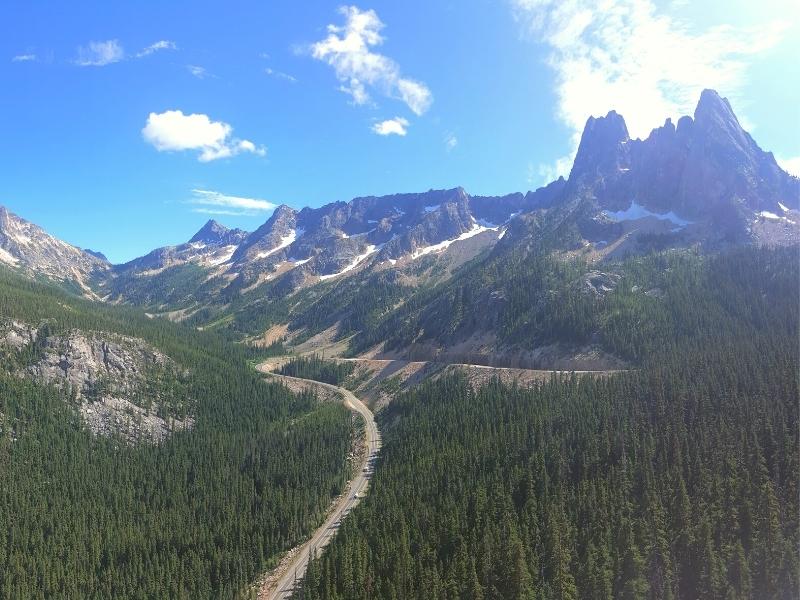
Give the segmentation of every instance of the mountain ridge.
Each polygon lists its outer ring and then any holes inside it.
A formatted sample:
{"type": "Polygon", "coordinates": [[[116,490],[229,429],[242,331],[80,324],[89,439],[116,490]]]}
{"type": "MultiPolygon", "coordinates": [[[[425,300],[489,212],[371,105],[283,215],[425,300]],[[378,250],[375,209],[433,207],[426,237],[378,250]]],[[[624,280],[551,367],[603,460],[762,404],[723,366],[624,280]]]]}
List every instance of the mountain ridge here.
{"type": "MultiPolygon", "coordinates": [[[[569,178],[562,177],[534,191],[496,196],[472,196],[462,187],[422,192],[361,197],[298,210],[283,204],[254,232],[231,229],[211,219],[184,244],[162,247],[126,263],[113,266],[92,254],[76,249],[69,252],[80,265],[78,285],[85,295],[145,307],[149,312],[187,320],[200,327],[222,324],[241,337],[258,335],[276,323],[292,323],[294,329],[312,325],[314,332],[342,321],[357,331],[409,303],[409,298],[457,277],[466,282],[467,264],[500,272],[504,264],[550,253],[562,260],[579,260],[598,265],[668,249],[691,249],[709,252],[740,245],[785,245],[800,242],[800,180],[784,172],[741,126],[729,102],[710,89],[702,93],[693,116],[682,116],[675,125],[670,118],[643,139],[631,139],[623,116],[612,110],[604,116],[588,118],[569,178]],[[367,301],[372,312],[360,313],[352,298],[367,301]],[[327,304],[322,316],[310,315],[320,303],[327,304]]],[[[0,258],[13,267],[24,258],[18,245],[10,243],[0,221],[0,258]]],[[[70,263],[57,269],[62,281],[77,267],[70,263]]],[[[484,290],[481,302],[495,306],[491,290],[484,290]]],[[[440,320],[450,310],[445,302],[440,320]]],[[[36,264],[28,255],[28,270],[36,264]]]]}

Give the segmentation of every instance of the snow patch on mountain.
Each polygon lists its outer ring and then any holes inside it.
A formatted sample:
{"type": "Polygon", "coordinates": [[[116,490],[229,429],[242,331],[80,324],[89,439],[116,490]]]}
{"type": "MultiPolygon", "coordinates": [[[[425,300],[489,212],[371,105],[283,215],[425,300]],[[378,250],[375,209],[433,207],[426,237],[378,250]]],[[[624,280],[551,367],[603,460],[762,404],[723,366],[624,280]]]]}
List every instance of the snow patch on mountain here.
{"type": "Polygon", "coordinates": [[[382,246],[369,245],[364,253],[359,255],[354,258],[353,262],[349,264],[340,272],[328,275],[322,275],[318,278],[321,280],[326,280],[337,277],[354,269],[365,259],[379,250],[382,246]]]}
{"type": "Polygon", "coordinates": [[[208,260],[206,264],[210,266],[217,266],[226,263],[231,260],[232,257],[239,245],[229,245],[221,248],[221,253],[208,260]]]}
{"type": "Polygon", "coordinates": [[[633,201],[628,209],[621,211],[603,211],[606,216],[616,221],[633,221],[649,217],[653,217],[660,220],[666,220],[682,228],[693,223],[692,222],[681,218],[672,211],[665,213],[656,213],[649,210],[633,201]]]}
{"type": "Polygon", "coordinates": [[[294,243],[299,236],[298,231],[293,229],[286,235],[281,238],[279,245],[269,251],[257,253],[255,256],[256,259],[262,259],[270,256],[294,243]]]}
{"type": "Polygon", "coordinates": [[[469,230],[461,234],[456,238],[443,241],[429,246],[418,248],[410,255],[410,259],[414,260],[422,256],[433,253],[437,253],[445,250],[454,243],[468,239],[486,231],[497,231],[497,227],[488,227],[479,223],[473,219],[473,227],[469,230]]]}

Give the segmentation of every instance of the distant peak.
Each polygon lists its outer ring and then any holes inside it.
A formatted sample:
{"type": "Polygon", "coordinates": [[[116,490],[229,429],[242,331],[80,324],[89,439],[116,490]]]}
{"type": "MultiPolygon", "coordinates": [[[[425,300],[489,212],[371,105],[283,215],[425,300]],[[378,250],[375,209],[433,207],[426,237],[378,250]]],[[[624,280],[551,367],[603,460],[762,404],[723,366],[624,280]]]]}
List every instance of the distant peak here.
{"type": "Polygon", "coordinates": [[[590,117],[587,121],[583,132],[571,175],[578,174],[604,166],[610,168],[617,164],[617,155],[625,142],[629,141],[629,135],[624,118],[612,109],[605,117],[590,117]]]}
{"type": "Polygon", "coordinates": [[[605,117],[589,117],[585,126],[582,136],[581,144],[583,145],[584,141],[592,143],[615,144],[629,140],[629,133],[624,118],[614,110],[610,110],[605,117]]]}
{"type": "Polygon", "coordinates": [[[190,240],[189,243],[195,243],[199,242],[210,243],[214,243],[219,242],[221,238],[231,230],[213,219],[209,219],[206,223],[190,240]]]}
{"type": "Polygon", "coordinates": [[[713,90],[707,89],[702,92],[694,114],[694,129],[710,140],[715,140],[719,143],[734,146],[743,152],[751,152],[753,143],[740,124],[728,100],[713,90]]]}
{"type": "Polygon", "coordinates": [[[735,123],[739,127],[738,120],[727,98],[721,97],[715,90],[709,89],[705,89],[701,94],[694,115],[695,121],[699,123],[707,122],[711,120],[721,122],[735,123]]]}
{"type": "Polygon", "coordinates": [[[285,225],[289,227],[294,227],[297,217],[297,211],[284,203],[275,208],[272,214],[253,234],[256,238],[272,231],[276,226],[281,227],[285,225]]]}
{"type": "Polygon", "coordinates": [[[702,105],[711,106],[726,106],[730,109],[730,106],[727,100],[719,95],[717,91],[712,89],[707,88],[702,91],[700,97],[698,104],[698,108],[702,105]]]}
{"type": "Polygon", "coordinates": [[[285,204],[280,204],[282,205],[277,206],[274,211],[272,216],[291,215],[297,214],[296,213],[295,209],[285,204]]]}

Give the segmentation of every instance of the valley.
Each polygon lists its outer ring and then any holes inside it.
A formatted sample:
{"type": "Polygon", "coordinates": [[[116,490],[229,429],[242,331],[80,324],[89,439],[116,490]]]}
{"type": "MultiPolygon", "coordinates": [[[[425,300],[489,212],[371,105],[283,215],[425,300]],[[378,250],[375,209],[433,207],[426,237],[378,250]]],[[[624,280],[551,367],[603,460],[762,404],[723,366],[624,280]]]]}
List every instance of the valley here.
{"type": "MultiPolygon", "coordinates": [[[[354,470],[355,474],[348,482],[341,496],[328,511],[326,519],[307,541],[289,551],[289,560],[281,562],[274,573],[270,574],[258,593],[258,599],[277,600],[290,597],[297,591],[297,584],[304,578],[309,562],[321,554],[326,546],[330,542],[343,521],[367,493],[368,487],[381,446],[381,437],[373,415],[367,406],[346,389],[319,382],[313,382],[314,387],[320,387],[341,396],[346,407],[364,420],[364,450],[354,470]]],[[[286,376],[270,374],[279,380],[292,379],[286,376]]]]}
{"type": "Polygon", "coordinates": [[[21,216],[0,207],[0,533],[0,597],[400,599],[404,598],[494,600],[545,598],[790,599],[798,586],[798,337],[800,333],[800,179],[785,172],[742,126],[727,98],[705,89],[692,115],[666,121],[643,139],[631,137],[625,119],[614,110],[585,123],[571,172],[535,190],[496,196],[472,195],[462,187],[356,198],[308,207],[279,206],[252,232],[210,220],[184,243],[159,247],[121,265],[61,240],[21,216]]]}

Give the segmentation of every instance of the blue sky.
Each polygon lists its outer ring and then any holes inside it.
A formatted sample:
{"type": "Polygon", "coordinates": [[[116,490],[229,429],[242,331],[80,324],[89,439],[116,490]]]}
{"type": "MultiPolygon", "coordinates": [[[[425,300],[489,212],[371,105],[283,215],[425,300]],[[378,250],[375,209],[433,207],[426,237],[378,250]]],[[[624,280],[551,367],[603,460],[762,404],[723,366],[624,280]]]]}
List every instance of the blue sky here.
{"type": "Polygon", "coordinates": [[[800,7],[792,0],[700,2],[633,0],[495,0],[374,2],[351,5],[325,1],[73,3],[10,0],[0,5],[0,82],[4,109],[0,113],[0,203],[71,243],[105,252],[113,262],[128,260],[158,246],[185,241],[212,215],[225,224],[253,230],[269,216],[273,205],[313,206],[357,196],[460,186],[477,195],[530,190],[567,171],[586,117],[615,109],[624,115],[634,136],[644,136],[667,117],[691,112],[702,87],[714,87],[727,97],[761,146],[774,152],[787,168],[800,173],[800,7]]]}

